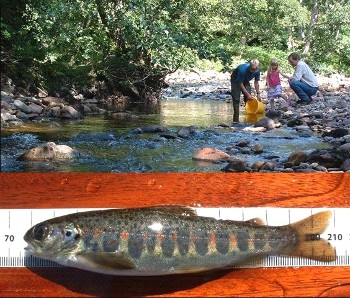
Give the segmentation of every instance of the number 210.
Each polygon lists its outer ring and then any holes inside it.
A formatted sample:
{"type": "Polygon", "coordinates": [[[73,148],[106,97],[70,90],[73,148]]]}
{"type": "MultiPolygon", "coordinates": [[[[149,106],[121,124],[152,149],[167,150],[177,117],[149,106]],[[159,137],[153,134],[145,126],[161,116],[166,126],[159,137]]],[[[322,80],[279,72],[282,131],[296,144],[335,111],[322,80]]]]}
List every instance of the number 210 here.
{"type": "Polygon", "coordinates": [[[328,234],[328,240],[342,240],[343,238],[342,234],[328,234]]]}

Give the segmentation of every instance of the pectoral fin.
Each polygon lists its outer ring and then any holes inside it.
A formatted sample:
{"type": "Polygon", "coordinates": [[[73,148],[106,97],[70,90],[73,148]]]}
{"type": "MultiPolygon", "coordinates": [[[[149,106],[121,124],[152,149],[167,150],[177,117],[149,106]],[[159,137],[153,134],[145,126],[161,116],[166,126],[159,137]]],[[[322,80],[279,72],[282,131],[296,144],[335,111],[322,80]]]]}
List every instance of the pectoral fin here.
{"type": "Polygon", "coordinates": [[[109,253],[101,252],[88,252],[86,253],[79,253],[76,257],[78,261],[82,264],[87,267],[91,267],[101,269],[105,269],[126,270],[135,269],[135,264],[124,254],[120,252],[107,252],[109,253]]]}

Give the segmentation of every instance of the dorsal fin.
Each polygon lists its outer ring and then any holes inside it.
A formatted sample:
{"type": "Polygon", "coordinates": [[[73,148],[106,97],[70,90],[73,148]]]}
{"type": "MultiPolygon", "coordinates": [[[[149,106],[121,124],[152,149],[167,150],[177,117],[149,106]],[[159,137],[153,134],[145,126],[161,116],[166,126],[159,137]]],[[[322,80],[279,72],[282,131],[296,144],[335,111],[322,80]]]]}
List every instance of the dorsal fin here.
{"type": "Polygon", "coordinates": [[[263,220],[259,218],[252,218],[252,219],[245,221],[245,222],[254,224],[260,226],[264,226],[265,224],[263,220]]]}

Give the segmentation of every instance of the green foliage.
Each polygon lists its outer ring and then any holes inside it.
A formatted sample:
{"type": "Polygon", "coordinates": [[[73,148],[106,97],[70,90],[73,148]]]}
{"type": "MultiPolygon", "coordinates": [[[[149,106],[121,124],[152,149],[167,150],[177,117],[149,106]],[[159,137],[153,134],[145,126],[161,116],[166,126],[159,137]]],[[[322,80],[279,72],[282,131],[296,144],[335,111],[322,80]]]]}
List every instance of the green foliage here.
{"type": "Polygon", "coordinates": [[[195,65],[198,69],[203,71],[208,70],[214,70],[219,72],[225,70],[225,68],[221,61],[219,60],[213,61],[215,60],[202,59],[198,59],[195,64],[195,65]]]}
{"type": "Polygon", "coordinates": [[[297,51],[304,54],[316,71],[325,73],[340,72],[349,74],[350,54],[350,1],[344,0],[319,1],[313,0],[239,0],[235,1],[225,0],[48,0],[3,0],[1,14],[1,65],[6,74],[19,80],[27,79],[56,92],[61,84],[81,85],[93,83],[94,80],[105,80],[110,88],[124,88],[134,86],[157,89],[162,85],[155,80],[161,81],[166,74],[181,68],[195,67],[229,71],[238,64],[253,58],[259,59],[263,70],[266,70],[272,58],[278,58],[282,71],[291,72],[286,58],[290,52],[297,51]]]}
{"type": "Polygon", "coordinates": [[[40,81],[43,88],[52,92],[60,90],[63,86],[73,86],[77,89],[81,89],[92,84],[94,77],[95,76],[91,76],[91,67],[83,65],[77,66],[73,66],[66,64],[68,63],[53,61],[55,62],[47,62],[39,66],[40,72],[40,81]]]}

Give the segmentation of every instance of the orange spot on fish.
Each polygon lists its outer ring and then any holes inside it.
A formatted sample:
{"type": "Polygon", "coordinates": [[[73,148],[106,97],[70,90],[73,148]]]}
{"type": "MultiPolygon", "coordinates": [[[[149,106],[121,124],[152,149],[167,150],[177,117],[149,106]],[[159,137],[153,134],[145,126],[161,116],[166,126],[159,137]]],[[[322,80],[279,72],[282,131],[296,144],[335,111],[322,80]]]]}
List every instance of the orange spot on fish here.
{"type": "Polygon", "coordinates": [[[101,229],[95,228],[94,227],[93,234],[95,236],[100,235],[102,231],[101,229]]]}
{"type": "Polygon", "coordinates": [[[172,233],[171,237],[173,241],[176,241],[177,237],[178,236],[174,233],[172,233]]]}
{"type": "Polygon", "coordinates": [[[237,246],[237,240],[235,236],[236,235],[231,235],[230,238],[230,242],[233,246],[237,246]]]}
{"type": "Polygon", "coordinates": [[[122,232],[121,234],[121,238],[124,240],[128,239],[128,233],[126,232],[122,232]]]}
{"type": "Polygon", "coordinates": [[[164,238],[164,235],[159,233],[157,235],[157,239],[161,240],[161,242],[164,238]]]}
{"type": "Polygon", "coordinates": [[[199,236],[198,234],[194,234],[191,238],[191,240],[195,241],[201,238],[199,236]]]}
{"type": "Polygon", "coordinates": [[[211,250],[215,249],[217,241],[217,238],[215,234],[213,233],[214,234],[210,234],[209,237],[209,249],[211,250]]]}

